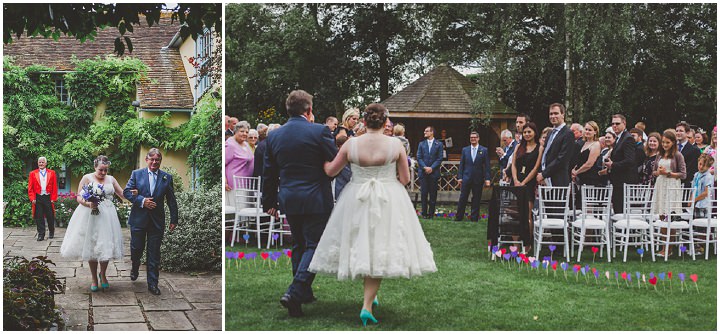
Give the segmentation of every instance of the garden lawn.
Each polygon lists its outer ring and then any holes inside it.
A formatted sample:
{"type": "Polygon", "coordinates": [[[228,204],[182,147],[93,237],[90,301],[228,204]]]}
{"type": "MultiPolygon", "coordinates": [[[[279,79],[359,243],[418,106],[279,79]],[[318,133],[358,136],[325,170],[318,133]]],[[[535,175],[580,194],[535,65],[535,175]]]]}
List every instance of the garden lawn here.
{"type": "MultiPolygon", "coordinates": [[[[437,219],[421,221],[427,238],[433,249],[438,272],[414,279],[389,279],[383,281],[379,294],[379,306],[373,311],[380,324],[367,326],[372,330],[717,330],[717,277],[716,260],[692,260],[687,256],[683,259],[676,256],[667,262],[652,262],[648,253],[642,260],[634,250],[627,263],[613,262],[609,264],[598,256],[594,264],[589,248],[583,254],[583,263],[600,270],[599,285],[591,275],[587,283],[581,273],[577,282],[570,265],[567,282],[559,265],[556,278],[552,272],[519,270],[515,261],[511,264],[490,261],[486,238],[486,219],[476,223],[437,219]],[[665,286],[659,280],[656,292],[649,284],[639,289],[635,277],[636,270],[646,274],[672,271],[672,293],[666,277],[665,286]],[[689,290],[681,294],[678,275],[698,274],[699,294],[688,277],[685,282],[689,290]],[[633,273],[630,288],[622,281],[617,286],[614,271],[633,273]],[[604,277],[605,271],[611,271],[611,281],[604,277]]],[[[278,301],[291,281],[291,269],[287,256],[280,257],[276,267],[261,266],[263,259],[258,255],[255,268],[249,260],[240,260],[241,268],[237,268],[237,260],[225,260],[226,300],[226,330],[362,330],[359,314],[362,303],[362,280],[340,281],[331,276],[317,275],[313,285],[318,302],[303,306],[304,318],[290,318],[278,301]]],[[[235,246],[231,251],[258,252],[257,247],[235,246]]]]}

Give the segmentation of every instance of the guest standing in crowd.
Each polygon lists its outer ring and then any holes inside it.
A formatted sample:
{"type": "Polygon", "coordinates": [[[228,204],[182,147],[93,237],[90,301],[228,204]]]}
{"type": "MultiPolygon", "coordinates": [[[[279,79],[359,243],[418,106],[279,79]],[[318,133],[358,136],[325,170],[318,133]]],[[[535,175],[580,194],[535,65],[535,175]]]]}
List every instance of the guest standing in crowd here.
{"type": "Polygon", "coordinates": [[[338,127],[338,120],[337,118],[333,116],[328,116],[325,121],[325,125],[330,129],[331,133],[335,134],[333,135],[337,134],[335,133],[338,127]]]}
{"type": "Polygon", "coordinates": [[[572,131],[565,124],[565,106],[559,103],[550,104],[549,111],[549,119],[554,128],[548,136],[542,156],[541,165],[541,170],[536,179],[539,184],[544,184],[549,186],[564,187],[568,186],[570,183],[569,163],[575,144],[572,131]]]}
{"type": "Polygon", "coordinates": [[[683,155],[687,171],[686,175],[681,180],[683,187],[690,188],[692,182],[692,178],[697,171],[697,160],[700,154],[700,150],[689,142],[687,135],[691,129],[688,123],[682,121],[675,126],[675,133],[677,140],[677,150],[683,155]]]}
{"type": "MultiPolygon", "coordinates": [[[[257,146],[254,153],[254,161],[253,176],[255,177],[263,175],[264,165],[264,156],[266,149],[267,144],[265,140],[261,140],[257,146]]],[[[266,133],[265,138],[272,131],[280,127],[280,124],[271,124],[266,128],[260,131],[266,133]]]]}
{"type": "MultiPolygon", "coordinates": [[[[351,181],[352,175],[350,164],[346,164],[340,172],[335,176],[334,181],[334,198],[336,202],[339,198],[341,193],[347,184],[351,181]]],[[[340,135],[342,136],[337,137],[335,141],[337,147],[339,151],[349,138],[346,136],[340,135]]]]}
{"type": "Polygon", "coordinates": [[[403,144],[404,149],[405,147],[406,154],[409,158],[410,156],[410,145],[409,141],[405,136],[405,128],[403,124],[399,123],[393,127],[393,132],[394,136],[400,140],[403,144]]]}
{"type": "Polygon", "coordinates": [[[570,160],[570,168],[569,173],[571,174],[573,168],[577,165],[578,159],[580,152],[583,147],[584,143],[584,128],[581,124],[577,123],[570,124],[570,128],[573,133],[575,144],[570,160]]]}
{"type": "MultiPolygon", "coordinates": [[[[714,182],[713,175],[710,174],[709,169],[714,162],[714,159],[703,152],[698,159],[698,171],[694,176],[693,181],[693,185],[695,200],[695,206],[693,216],[694,219],[703,218],[708,218],[711,207],[709,196],[709,188],[713,186],[714,182]]],[[[702,243],[695,243],[695,255],[702,255],[705,250],[702,246],[702,243]]],[[[705,234],[704,239],[708,238],[708,234],[705,234]]]]}
{"type": "Polygon", "coordinates": [[[225,141],[225,170],[226,182],[225,187],[226,191],[231,191],[234,187],[233,176],[249,177],[253,175],[254,165],[254,155],[250,146],[247,140],[250,127],[249,123],[245,121],[241,121],[236,124],[234,130],[234,135],[225,141]]]}
{"type": "Polygon", "coordinates": [[[443,147],[442,143],[434,138],[434,129],[431,125],[424,129],[424,135],[425,139],[419,143],[417,152],[418,170],[418,176],[421,190],[422,216],[431,219],[435,216],[435,211],[438,187],[438,181],[440,177],[440,168],[442,161],[442,157],[443,147]]]}
{"type": "MultiPolygon", "coordinates": [[[[542,148],[538,143],[539,135],[537,127],[534,123],[530,122],[525,124],[522,130],[523,137],[514,155],[511,167],[511,173],[514,186],[526,188],[526,198],[528,202],[529,208],[528,212],[532,212],[535,197],[537,183],[536,176],[540,167],[540,159],[542,148]]],[[[529,214],[528,230],[531,234],[533,230],[532,218],[529,214]]],[[[533,245],[533,240],[523,240],[524,245],[533,245]]],[[[525,251],[529,254],[532,246],[528,246],[525,251]]],[[[520,236],[513,236],[513,239],[517,241],[520,236]]]]}
{"type": "Polygon", "coordinates": [[[655,182],[655,178],[653,174],[655,168],[654,164],[658,153],[661,140],[661,135],[657,132],[653,132],[648,135],[647,144],[645,147],[645,158],[642,167],[640,175],[640,184],[654,186],[655,182]]]}
{"type": "Polygon", "coordinates": [[[616,141],[609,160],[605,163],[608,170],[608,174],[610,181],[613,185],[612,196],[613,209],[615,213],[623,213],[624,189],[624,184],[636,184],[638,180],[637,162],[635,158],[635,154],[636,150],[635,141],[626,129],[626,120],[623,115],[617,114],[612,116],[612,128],[617,137],[616,141]]]}
{"type": "Polygon", "coordinates": [[[230,136],[231,138],[234,134],[235,125],[238,123],[238,119],[234,117],[228,117],[227,120],[226,124],[225,137],[226,141],[230,136]]]}
{"type": "Polygon", "coordinates": [[[695,146],[699,148],[701,153],[701,154],[706,152],[705,151],[706,147],[707,148],[708,139],[707,134],[699,129],[695,134],[695,146]]]}
{"type": "Polygon", "coordinates": [[[648,138],[648,134],[647,136],[645,132],[646,126],[646,125],[644,122],[640,121],[636,123],[634,127],[642,131],[642,134],[643,142],[647,142],[648,138]]]}
{"type": "Polygon", "coordinates": [[[600,157],[601,150],[598,138],[599,127],[596,122],[590,121],[585,124],[584,133],[584,141],[578,156],[576,164],[571,172],[572,177],[577,186],[580,187],[583,185],[600,186],[600,177],[598,174],[599,170],[597,162],[600,157]]]}
{"type": "Polygon", "coordinates": [[[248,138],[247,140],[254,154],[259,138],[259,134],[258,131],[254,129],[250,129],[248,133],[248,138]]]}
{"type": "MultiPolygon", "coordinates": [[[[655,163],[655,167],[653,174],[656,178],[655,184],[654,205],[654,214],[667,216],[673,211],[681,210],[681,208],[673,207],[668,207],[668,200],[677,201],[681,193],[669,189],[681,188],[681,180],[686,178],[686,164],[683,155],[678,151],[677,140],[675,130],[668,129],[663,132],[661,145],[655,163]]],[[[655,255],[664,257],[668,250],[665,246],[662,251],[655,255]]],[[[664,227],[661,234],[668,233],[664,227]]]]}
{"type": "MultiPolygon", "coordinates": [[[[636,128],[631,128],[629,132],[635,142],[635,152],[636,170],[639,177],[641,172],[643,164],[645,160],[645,145],[643,145],[642,135],[642,131],[636,128]]],[[[638,182],[640,180],[638,177],[638,182]]]]}
{"type": "Polygon", "coordinates": [[[461,187],[460,197],[458,202],[457,213],[454,221],[461,221],[464,217],[466,207],[470,193],[472,193],[470,220],[474,222],[479,220],[480,199],[482,195],[483,186],[489,187],[491,178],[490,173],[490,158],[486,147],[479,145],[479,134],[474,131],[470,133],[470,145],[462,149],[461,158],[458,169],[458,182],[461,187]]]}
{"type": "Polygon", "coordinates": [[[604,138],[605,148],[601,152],[601,163],[599,166],[600,170],[598,173],[600,176],[600,180],[601,184],[606,186],[610,184],[607,162],[609,161],[617,138],[617,135],[611,130],[607,131],[604,138]]]}
{"type": "Polygon", "coordinates": [[[496,153],[499,158],[499,162],[500,170],[503,171],[507,168],[510,157],[513,153],[514,149],[517,144],[511,131],[506,129],[501,132],[501,142],[504,146],[496,148],[496,153]]]}
{"type": "Polygon", "coordinates": [[[349,138],[356,135],[354,129],[359,124],[358,119],[359,121],[360,112],[358,108],[350,108],[345,111],[342,118],[342,125],[337,127],[335,134],[336,137],[342,134],[349,138]]]}

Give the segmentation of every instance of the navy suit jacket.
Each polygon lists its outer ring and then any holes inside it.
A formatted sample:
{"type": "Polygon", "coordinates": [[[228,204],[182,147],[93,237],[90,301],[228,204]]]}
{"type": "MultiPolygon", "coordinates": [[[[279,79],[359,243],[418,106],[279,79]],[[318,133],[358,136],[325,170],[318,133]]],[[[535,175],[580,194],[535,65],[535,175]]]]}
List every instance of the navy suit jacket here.
{"type": "Polygon", "coordinates": [[[461,158],[458,171],[458,178],[462,179],[464,184],[481,184],[490,179],[490,158],[488,154],[487,148],[481,145],[478,145],[478,149],[476,154],[476,158],[474,162],[472,160],[471,146],[467,146],[462,149],[461,158]]]}
{"type": "Polygon", "coordinates": [[[636,148],[636,142],[628,131],[624,131],[611,152],[610,158],[613,162],[608,174],[610,181],[616,185],[622,183],[634,184],[638,182],[639,175],[637,171],[636,148]]]}
{"type": "Polygon", "coordinates": [[[686,178],[681,180],[684,184],[692,181],[696,172],[698,171],[697,161],[701,153],[699,148],[696,146],[689,143],[691,142],[686,142],[686,144],[680,152],[683,156],[685,160],[686,166],[686,178]]]}
{"type": "Polygon", "coordinates": [[[321,214],[330,213],[333,208],[333,200],[331,186],[331,178],[326,175],[323,168],[324,162],[333,160],[337,152],[335,141],[328,127],[318,124],[311,123],[301,116],[293,116],[283,126],[271,132],[266,139],[267,145],[264,157],[264,166],[262,182],[263,191],[262,196],[263,209],[279,208],[283,213],[291,215],[308,214],[321,214]]]}
{"type": "Polygon", "coordinates": [[[573,133],[568,126],[563,126],[558,132],[551,143],[550,147],[546,147],[547,153],[545,163],[545,168],[542,172],[543,178],[550,178],[552,185],[560,187],[570,185],[570,179],[569,171],[570,167],[570,161],[573,151],[576,147],[575,141],[573,133]]]}
{"type": "Polygon", "coordinates": [[[123,192],[124,197],[132,203],[131,211],[129,216],[128,223],[131,227],[139,228],[143,229],[152,226],[161,231],[165,230],[165,212],[164,207],[166,199],[170,214],[170,224],[178,225],[178,208],[173,186],[172,176],[162,170],[158,170],[158,176],[152,196],[150,193],[149,174],[148,168],[138,169],[133,171],[123,192]],[[157,205],[154,209],[150,210],[141,206],[146,197],[151,197],[157,205]],[[138,189],[138,195],[133,195],[131,189],[138,189]]]}
{"type": "Polygon", "coordinates": [[[435,178],[440,178],[440,167],[443,157],[443,145],[439,139],[435,138],[432,145],[432,150],[429,150],[428,144],[426,139],[424,139],[419,143],[417,152],[418,170],[418,175],[421,180],[427,175],[423,169],[425,167],[431,167],[433,171],[430,175],[435,178]]]}
{"type": "Polygon", "coordinates": [[[499,162],[501,169],[503,169],[507,168],[507,167],[510,162],[510,158],[514,152],[514,150],[517,145],[517,143],[514,139],[508,147],[507,147],[505,152],[503,156],[499,158],[499,162]]]}

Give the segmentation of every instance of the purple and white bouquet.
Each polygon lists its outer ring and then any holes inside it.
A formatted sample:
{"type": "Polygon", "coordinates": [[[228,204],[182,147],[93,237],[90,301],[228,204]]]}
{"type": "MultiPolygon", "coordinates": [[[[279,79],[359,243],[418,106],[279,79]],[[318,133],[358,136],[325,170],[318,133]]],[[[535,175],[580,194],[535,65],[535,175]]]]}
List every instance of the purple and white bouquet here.
{"type": "MultiPolygon", "coordinates": [[[[93,203],[97,205],[106,199],[106,194],[104,191],[104,184],[99,184],[95,182],[91,182],[82,187],[83,192],[82,196],[84,200],[93,203]]],[[[97,207],[92,209],[91,214],[94,215],[99,215],[99,210],[97,207]]]]}

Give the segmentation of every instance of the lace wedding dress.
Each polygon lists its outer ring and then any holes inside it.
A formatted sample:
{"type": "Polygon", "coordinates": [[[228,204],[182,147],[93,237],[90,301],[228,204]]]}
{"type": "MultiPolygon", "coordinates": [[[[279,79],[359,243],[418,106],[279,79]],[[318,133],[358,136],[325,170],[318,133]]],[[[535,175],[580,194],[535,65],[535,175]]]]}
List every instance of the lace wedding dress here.
{"type": "MultiPolygon", "coordinates": [[[[61,247],[60,252],[62,257],[81,259],[85,261],[91,260],[98,261],[107,261],[113,259],[121,259],[123,255],[123,236],[116,209],[112,201],[114,190],[111,175],[106,175],[104,182],[104,191],[107,198],[98,205],[99,215],[91,215],[92,208],[80,205],[76,208],[69,222],[61,247]]],[[[91,181],[99,183],[91,174],[91,181]]]]}
{"type": "Polygon", "coordinates": [[[336,274],[338,279],[353,279],[366,276],[378,278],[383,277],[403,277],[407,278],[437,271],[433,258],[433,253],[420,225],[415,209],[404,186],[397,179],[396,164],[397,150],[400,146],[394,144],[395,138],[387,137],[388,154],[384,165],[376,166],[362,166],[358,163],[357,138],[349,141],[352,180],[347,184],[337,202],[316,250],[309,271],[336,274]]]}

